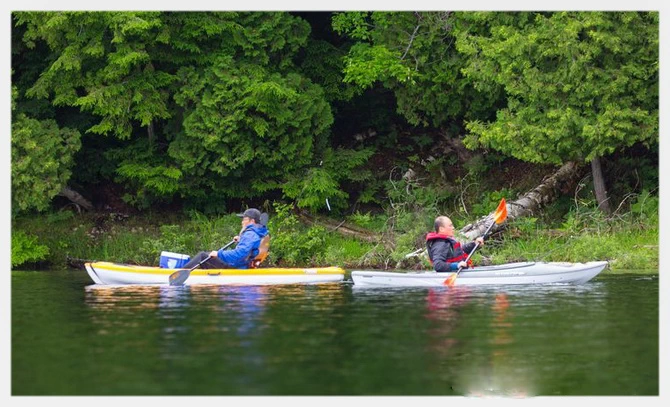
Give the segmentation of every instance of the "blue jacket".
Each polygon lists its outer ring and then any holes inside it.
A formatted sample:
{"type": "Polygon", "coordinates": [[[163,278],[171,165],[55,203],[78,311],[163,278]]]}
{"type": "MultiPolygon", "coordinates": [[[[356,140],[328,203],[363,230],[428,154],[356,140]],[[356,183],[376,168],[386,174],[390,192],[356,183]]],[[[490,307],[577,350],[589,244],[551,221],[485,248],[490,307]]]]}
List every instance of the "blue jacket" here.
{"type": "Polygon", "coordinates": [[[250,224],[244,229],[240,235],[240,239],[235,249],[229,250],[221,250],[217,251],[219,259],[233,267],[241,269],[247,269],[251,260],[252,260],[258,255],[259,251],[258,249],[262,238],[269,233],[265,226],[256,224],[250,224]]]}

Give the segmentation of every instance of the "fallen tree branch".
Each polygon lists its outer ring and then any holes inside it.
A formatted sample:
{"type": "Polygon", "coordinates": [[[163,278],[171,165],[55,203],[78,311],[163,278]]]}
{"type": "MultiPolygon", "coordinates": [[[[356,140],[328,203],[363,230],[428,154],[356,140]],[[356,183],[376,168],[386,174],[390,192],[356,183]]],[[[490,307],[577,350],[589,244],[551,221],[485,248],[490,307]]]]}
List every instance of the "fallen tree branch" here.
{"type": "Polygon", "coordinates": [[[65,185],[57,195],[63,196],[68,199],[72,202],[77,205],[78,208],[83,208],[89,211],[93,209],[92,203],[86,199],[80,194],[69,187],[65,185]]]}
{"type": "MultiPolygon", "coordinates": [[[[511,202],[507,202],[507,222],[518,217],[529,216],[542,207],[553,201],[559,196],[573,189],[576,181],[582,173],[583,168],[574,162],[568,162],[561,167],[553,174],[545,178],[539,185],[516,200],[511,202]]],[[[490,214],[473,223],[464,226],[458,233],[471,241],[483,235],[490,224],[491,219],[490,214]]],[[[425,248],[420,248],[413,252],[406,254],[403,258],[408,259],[416,257],[426,257],[427,253],[425,248]]],[[[492,234],[503,229],[506,222],[501,224],[494,224],[490,233],[492,234]]]]}
{"type": "Polygon", "coordinates": [[[364,230],[351,225],[346,225],[344,221],[337,223],[337,224],[329,220],[311,215],[304,211],[298,209],[295,212],[299,219],[304,223],[310,225],[318,225],[323,226],[332,231],[335,231],[346,236],[355,237],[361,240],[369,242],[376,242],[379,240],[379,236],[375,233],[364,230]]]}
{"type": "MultiPolygon", "coordinates": [[[[575,182],[582,173],[583,167],[574,162],[568,162],[562,166],[553,174],[545,179],[536,187],[514,201],[507,203],[507,220],[508,222],[516,218],[531,215],[541,208],[554,201],[557,197],[573,188],[575,182]]],[[[490,222],[490,217],[487,215],[474,222],[463,227],[459,232],[467,238],[472,240],[483,235],[490,222]]],[[[495,224],[491,230],[491,234],[504,227],[504,223],[499,225],[495,224]]]]}

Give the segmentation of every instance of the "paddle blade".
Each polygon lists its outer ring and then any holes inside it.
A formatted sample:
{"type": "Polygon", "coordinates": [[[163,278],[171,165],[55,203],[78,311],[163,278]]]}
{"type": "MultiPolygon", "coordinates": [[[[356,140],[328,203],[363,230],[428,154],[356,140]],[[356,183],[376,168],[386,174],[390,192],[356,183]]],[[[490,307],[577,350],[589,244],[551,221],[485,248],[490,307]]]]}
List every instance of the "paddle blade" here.
{"type": "Polygon", "coordinates": [[[458,273],[455,273],[445,280],[444,285],[448,286],[449,287],[453,287],[455,283],[456,279],[458,273]]]}
{"type": "Polygon", "coordinates": [[[190,275],[192,269],[183,269],[185,270],[180,270],[173,273],[169,276],[169,285],[174,286],[178,286],[183,285],[190,275]]]}
{"type": "Polygon", "coordinates": [[[494,213],[493,217],[495,221],[495,223],[499,224],[503,222],[507,217],[507,213],[506,202],[504,198],[502,198],[500,203],[495,212],[494,213]]]}

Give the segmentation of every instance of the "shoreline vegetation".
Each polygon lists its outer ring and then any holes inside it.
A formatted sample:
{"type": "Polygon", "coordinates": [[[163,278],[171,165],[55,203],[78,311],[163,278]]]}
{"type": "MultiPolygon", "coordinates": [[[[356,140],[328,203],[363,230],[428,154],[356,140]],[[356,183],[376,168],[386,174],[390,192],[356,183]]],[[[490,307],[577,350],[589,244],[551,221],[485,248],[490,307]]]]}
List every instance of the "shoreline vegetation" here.
{"type": "Polygon", "coordinates": [[[343,12],[113,11],[105,12],[19,11],[12,13],[11,170],[12,270],[54,270],[72,266],[71,258],[157,266],[161,251],[189,254],[220,248],[240,231],[238,212],[254,206],[270,214],[271,248],[265,267],[305,267],[337,265],[345,269],[425,270],[431,267],[426,256],[407,256],[421,251],[437,215],[449,216],[459,232],[471,240],[503,197],[509,204],[509,217],[472,258],[475,264],[492,265],[523,261],[567,262],[610,261],[607,273],[659,273],[659,12],[613,12],[347,11],[343,12]]]}
{"type": "MultiPolygon", "coordinates": [[[[77,261],[92,260],[157,266],[161,250],[193,255],[199,251],[217,248],[239,232],[239,218],[233,214],[209,216],[196,212],[185,214],[175,212],[147,212],[135,216],[112,212],[91,212],[77,213],[66,209],[45,214],[15,218],[12,227],[12,268],[20,270],[55,270],[74,267],[77,261]],[[38,257],[15,264],[19,259],[14,254],[27,251],[38,257]]],[[[428,270],[432,269],[425,255],[410,256],[424,247],[425,232],[430,231],[436,212],[420,211],[389,215],[384,213],[375,215],[356,213],[343,219],[330,219],[330,223],[313,219],[308,223],[302,221],[291,205],[275,204],[273,209],[264,209],[270,213],[269,227],[272,238],[270,252],[264,267],[306,267],[335,265],[346,269],[428,270]],[[368,234],[367,240],[338,233],[332,221],[368,234]]],[[[583,262],[606,259],[610,264],[603,274],[657,274],[659,269],[658,210],[654,201],[650,207],[638,213],[630,212],[617,217],[606,218],[596,208],[571,211],[559,225],[550,225],[537,218],[522,218],[509,223],[499,232],[489,237],[487,244],[474,254],[474,264],[484,265],[528,261],[583,262]]],[[[463,226],[467,221],[455,217],[457,225],[463,226]]]]}

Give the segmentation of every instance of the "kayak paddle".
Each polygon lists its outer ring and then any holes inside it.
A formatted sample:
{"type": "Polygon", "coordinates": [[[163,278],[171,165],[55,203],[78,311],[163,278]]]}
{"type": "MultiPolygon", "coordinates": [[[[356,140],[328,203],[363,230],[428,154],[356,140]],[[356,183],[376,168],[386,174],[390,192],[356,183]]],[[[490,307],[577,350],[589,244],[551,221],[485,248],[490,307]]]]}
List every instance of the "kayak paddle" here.
{"type": "MultiPolygon", "coordinates": [[[[506,202],[504,198],[502,198],[501,201],[493,215],[493,220],[494,220],[483,235],[483,239],[487,236],[493,225],[502,223],[507,217],[507,213],[506,202]]],[[[456,273],[452,274],[447,280],[445,280],[444,284],[452,288],[454,284],[458,275],[461,271],[463,267],[459,267],[456,273]]],[[[479,242],[476,242],[474,247],[465,260],[466,264],[470,259],[479,246],[479,242]]]]}
{"type": "MultiPolygon", "coordinates": [[[[169,276],[169,285],[173,286],[177,286],[182,285],[189,277],[191,272],[206,262],[211,257],[207,256],[204,260],[189,269],[184,269],[176,271],[169,276]]],[[[235,242],[235,240],[231,241],[219,250],[224,250],[235,242]]]]}
{"type": "MultiPolygon", "coordinates": [[[[176,286],[183,285],[190,275],[191,272],[206,262],[211,257],[207,257],[199,263],[189,269],[179,270],[173,273],[169,277],[169,285],[176,286]]],[[[261,225],[266,226],[268,221],[269,217],[267,213],[262,213],[260,217],[260,221],[261,225]]],[[[224,250],[234,243],[236,241],[232,239],[232,241],[228,243],[219,250],[224,250]]]]}

